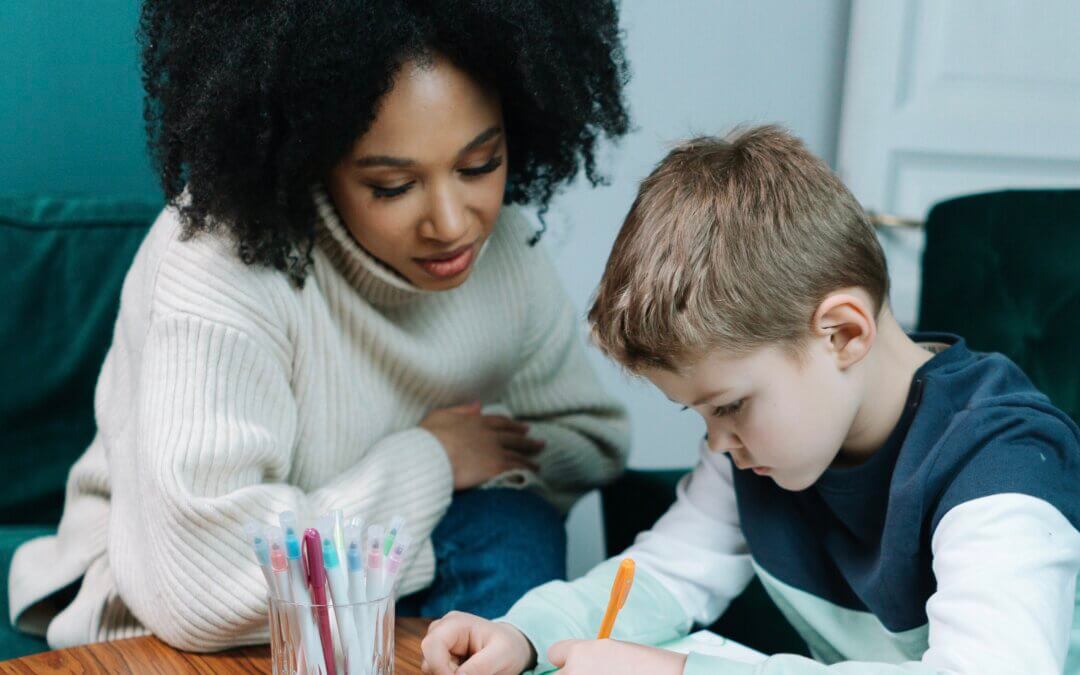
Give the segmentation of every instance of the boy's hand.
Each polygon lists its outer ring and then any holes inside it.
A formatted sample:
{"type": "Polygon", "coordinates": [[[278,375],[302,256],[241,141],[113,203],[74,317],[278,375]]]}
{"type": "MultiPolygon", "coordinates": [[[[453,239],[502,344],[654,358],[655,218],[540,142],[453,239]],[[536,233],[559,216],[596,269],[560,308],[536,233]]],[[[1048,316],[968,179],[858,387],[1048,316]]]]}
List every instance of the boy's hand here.
{"type": "Polygon", "coordinates": [[[530,459],[543,448],[545,441],[527,438],[528,425],[501,415],[482,415],[480,402],[467,405],[433,410],[421,421],[420,426],[434,435],[441,443],[451,463],[455,490],[462,490],[478,486],[492,478],[513,469],[538,470],[538,465],[530,459]]]}
{"type": "Polygon", "coordinates": [[[680,675],[685,667],[686,655],[652,647],[627,642],[605,639],[601,640],[565,640],[552,645],[548,652],[549,661],[554,665],[561,668],[561,673],[567,675],[602,675],[608,673],[622,675],[680,675]]]}
{"type": "Polygon", "coordinates": [[[533,667],[536,661],[532,646],[522,633],[509,624],[493,622],[467,613],[452,611],[430,625],[421,646],[423,656],[422,671],[425,675],[517,675],[523,671],[533,667]]]}

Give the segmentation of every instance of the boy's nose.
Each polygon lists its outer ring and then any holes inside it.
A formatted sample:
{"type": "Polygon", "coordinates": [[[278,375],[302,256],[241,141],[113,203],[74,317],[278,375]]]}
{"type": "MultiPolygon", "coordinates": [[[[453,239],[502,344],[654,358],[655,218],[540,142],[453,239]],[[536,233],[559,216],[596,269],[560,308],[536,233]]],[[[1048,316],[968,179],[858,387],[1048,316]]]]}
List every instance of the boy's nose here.
{"type": "Polygon", "coordinates": [[[741,446],[741,443],[735,434],[719,429],[710,429],[707,434],[706,439],[707,444],[710,450],[714,452],[719,452],[726,451],[732,448],[741,446]]]}

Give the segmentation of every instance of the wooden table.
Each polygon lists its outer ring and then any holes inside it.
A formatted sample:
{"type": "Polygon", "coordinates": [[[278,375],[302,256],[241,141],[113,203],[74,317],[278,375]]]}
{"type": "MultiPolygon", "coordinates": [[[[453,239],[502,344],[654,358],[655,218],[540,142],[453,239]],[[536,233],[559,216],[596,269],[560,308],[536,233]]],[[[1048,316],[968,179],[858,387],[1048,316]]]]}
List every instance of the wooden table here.
{"type": "MultiPolygon", "coordinates": [[[[269,646],[244,648],[211,654],[197,654],[175,650],[152,636],[86,645],[38,654],[0,663],[0,675],[23,675],[32,673],[126,673],[158,675],[180,673],[232,674],[237,673],[272,674],[269,646]]],[[[396,623],[395,642],[395,675],[419,675],[421,660],[420,643],[431,620],[416,618],[399,618],[396,623]]]]}

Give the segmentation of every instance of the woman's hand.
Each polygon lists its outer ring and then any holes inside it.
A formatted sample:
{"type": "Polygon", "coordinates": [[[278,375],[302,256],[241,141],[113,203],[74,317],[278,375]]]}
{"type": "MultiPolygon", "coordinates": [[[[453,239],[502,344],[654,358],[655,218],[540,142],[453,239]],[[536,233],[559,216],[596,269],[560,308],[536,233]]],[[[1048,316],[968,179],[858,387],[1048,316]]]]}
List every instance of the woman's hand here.
{"type": "Polygon", "coordinates": [[[433,622],[421,644],[423,657],[422,672],[428,675],[517,675],[535,664],[535,654],[531,644],[520,631],[509,624],[494,622],[463,612],[452,611],[442,618],[433,622]]]}
{"type": "Polygon", "coordinates": [[[526,438],[528,425],[505,416],[481,414],[481,404],[479,402],[461,406],[433,410],[421,421],[420,426],[430,432],[440,441],[451,463],[455,491],[475,487],[498,475],[514,469],[538,470],[538,466],[532,459],[544,446],[544,440],[526,438]]]}
{"type": "Polygon", "coordinates": [[[548,652],[549,662],[560,668],[563,675],[602,675],[606,674],[631,675],[680,675],[685,667],[686,655],[653,647],[608,639],[600,640],[565,640],[552,645],[548,652]]]}

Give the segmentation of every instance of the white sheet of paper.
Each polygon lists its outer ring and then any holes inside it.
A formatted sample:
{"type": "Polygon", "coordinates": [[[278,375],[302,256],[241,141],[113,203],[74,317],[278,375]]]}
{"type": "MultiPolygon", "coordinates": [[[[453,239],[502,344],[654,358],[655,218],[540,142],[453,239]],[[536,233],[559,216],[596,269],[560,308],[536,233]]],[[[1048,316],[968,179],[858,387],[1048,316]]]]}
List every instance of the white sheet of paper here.
{"type": "Polygon", "coordinates": [[[683,638],[659,646],[665,649],[685,654],[690,652],[694,652],[726,658],[735,661],[751,664],[759,663],[767,658],[766,655],[743,645],[706,630],[702,630],[691,634],[683,638]]]}

